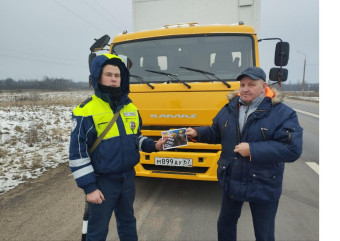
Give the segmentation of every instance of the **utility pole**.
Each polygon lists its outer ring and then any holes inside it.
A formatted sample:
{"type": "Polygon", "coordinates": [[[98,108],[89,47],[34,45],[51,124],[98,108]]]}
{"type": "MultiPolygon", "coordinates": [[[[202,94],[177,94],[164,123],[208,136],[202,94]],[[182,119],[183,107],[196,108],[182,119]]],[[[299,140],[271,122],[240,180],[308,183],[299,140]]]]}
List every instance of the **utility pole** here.
{"type": "Polygon", "coordinates": [[[304,54],[304,61],[303,74],[302,89],[302,93],[304,97],[304,93],[305,81],[305,75],[306,61],[306,55],[302,52],[298,50],[297,52],[302,54],[303,56],[304,54]]]}

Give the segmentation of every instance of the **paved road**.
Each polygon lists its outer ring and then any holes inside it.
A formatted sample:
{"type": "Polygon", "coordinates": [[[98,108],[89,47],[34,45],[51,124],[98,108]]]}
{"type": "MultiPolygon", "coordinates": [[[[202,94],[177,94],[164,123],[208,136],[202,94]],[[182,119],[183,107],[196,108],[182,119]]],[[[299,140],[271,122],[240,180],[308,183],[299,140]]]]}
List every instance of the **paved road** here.
{"type": "MultiPolygon", "coordinates": [[[[138,178],[136,182],[140,192],[136,200],[136,213],[139,228],[138,232],[141,240],[200,240],[205,241],[216,240],[216,223],[219,213],[221,198],[221,191],[217,183],[185,181],[177,180],[138,178]],[[144,192],[148,193],[147,199],[144,192]],[[145,212],[143,206],[147,207],[145,212]]],[[[318,118],[298,112],[300,123],[304,129],[304,150],[300,159],[294,163],[286,165],[285,176],[282,195],[276,221],[276,239],[289,241],[304,240],[309,241],[318,240],[319,220],[319,176],[306,162],[318,162],[318,118]]],[[[238,240],[254,240],[254,235],[249,205],[245,204],[239,221],[238,234],[238,240]]],[[[318,104],[300,101],[287,100],[286,103],[296,109],[318,114],[318,104]]],[[[110,233],[110,238],[118,237],[113,229],[110,233]]]]}
{"type": "MultiPolygon", "coordinates": [[[[221,191],[217,182],[199,182],[180,180],[155,179],[136,177],[136,188],[135,213],[137,220],[138,235],[140,241],[192,241],[197,240],[204,241],[217,240],[216,224],[219,212],[221,199],[221,191]]],[[[22,185],[0,196],[0,230],[0,240],[10,241],[15,240],[79,240],[80,236],[83,207],[83,193],[76,186],[67,164],[63,164],[31,182],[22,185]]],[[[303,148],[308,148],[307,154],[305,151],[299,160],[286,166],[283,190],[276,221],[276,235],[277,241],[318,240],[319,220],[319,175],[305,162],[318,161],[317,157],[310,158],[310,149],[318,149],[318,138],[311,138],[318,128],[318,120],[313,120],[311,116],[299,113],[300,121],[305,130],[305,136],[311,140],[312,146],[307,142],[303,148]]],[[[238,227],[238,240],[254,240],[251,216],[249,206],[245,203],[238,227]]],[[[115,227],[115,222],[113,217],[108,240],[118,240],[115,227]]]]}
{"type": "Polygon", "coordinates": [[[300,124],[304,128],[304,132],[303,143],[304,141],[303,149],[303,153],[300,159],[304,160],[306,162],[314,162],[319,164],[319,116],[318,118],[319,112],[319,102],[312,102],[293,100],[286,99],[284,102],[288,105],[295,109],[297,112],[300,124]]]}

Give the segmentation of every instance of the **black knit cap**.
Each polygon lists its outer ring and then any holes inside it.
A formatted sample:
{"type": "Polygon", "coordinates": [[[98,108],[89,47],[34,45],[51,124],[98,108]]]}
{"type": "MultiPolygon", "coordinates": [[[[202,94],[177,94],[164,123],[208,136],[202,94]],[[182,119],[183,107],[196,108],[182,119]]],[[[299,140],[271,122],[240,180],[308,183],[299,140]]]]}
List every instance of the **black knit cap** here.
{"type": "Polygon", "coordinates": [[[120,70],[122,76],[124,72],[125,73],[126,66],[125,68],[125,66],[120,59],[116,58],[112,58],[110,59],[109,59],[103,63],[102,68],[102,70],[104,66],[108,65],[112,65],[117,66],[120,70]]]}

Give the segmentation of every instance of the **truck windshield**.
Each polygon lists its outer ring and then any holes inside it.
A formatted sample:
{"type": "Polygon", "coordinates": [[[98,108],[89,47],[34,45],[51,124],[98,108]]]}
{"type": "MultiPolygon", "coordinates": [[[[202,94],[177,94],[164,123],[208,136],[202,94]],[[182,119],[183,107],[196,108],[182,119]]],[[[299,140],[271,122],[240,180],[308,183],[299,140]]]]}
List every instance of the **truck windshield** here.
{"type": "MultiPolygon", "coordinates": [[[[143,39],[143,40],[118,43],[114,45],[113,49],[117,54],[124,59],[129,58],[133,64],[130,70],[130,74],[142,77],[145,82],[155,83],[160,82],[167,82],[170,78],[165,75],[160,75],[146,70],[160,71],[169,73],[178,77],[181,81],[190,82],[217,81],[225,80],[232,81],[246,68],[254,65],[254,44],[251,35],[205,35],[203,36],[192,36],[180,37],[143,39]],[[204,75],[196,71],[191,71],[187,68],[195,69],[212,73],[221,80],[213,77],[214,76],[204,75]]],[[[139,81],[135,79],[131,79],[131,83],[139,81]]]]}

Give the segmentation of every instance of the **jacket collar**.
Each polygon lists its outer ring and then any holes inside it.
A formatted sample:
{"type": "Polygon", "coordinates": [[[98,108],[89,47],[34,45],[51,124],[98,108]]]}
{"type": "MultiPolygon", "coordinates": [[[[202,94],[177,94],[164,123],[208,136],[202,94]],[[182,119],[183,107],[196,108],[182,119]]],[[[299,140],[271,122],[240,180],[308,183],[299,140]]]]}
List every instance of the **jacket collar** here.
{"type": "Polygon", "coordinates": [[[100,91],[98,90],[100,89],[95,89],[95,95],[99,98],[108,103],[114,112],[115,112],[123,107],[123,106],[128,104],[132,102],[130,98],[126,96],[121,96],[118,98],[113,97],[110,93],[104,93],[100,91]]]}
{"type": "MultiPolygon", "coordinates": [[[[271,99],[272,104],[275,105],[282,102],[283,96],[283,94],[273,87],[272,86],[270,87],[267,86],[265,90],[265,98],[267,97],[271,99]]],[[[228,94],[227,97],[228,100],[231,101],[236,98],[238,100],[240,95],[239,90],[237,90],[228,94]]]]}
{"type": "MultiPolygon", "coordinates": [[[[266,114],[270,109],[272,105],[275,105],[281,102],[282,102],[283,96],[279,91],[272,87],[266,87],[265,93],[264,97],[262,101],[259,105],[257,109],[257,111],[261,111],[262,112],[257,115],[259,117],[266,114]]],[[[239,101],[240,99],[239,90],[232,92],[227,96],[229,100],[229,104],[227,104],[232,112],[234,112],[234,113],[237,118],[239,114],[239,101]]]]}

